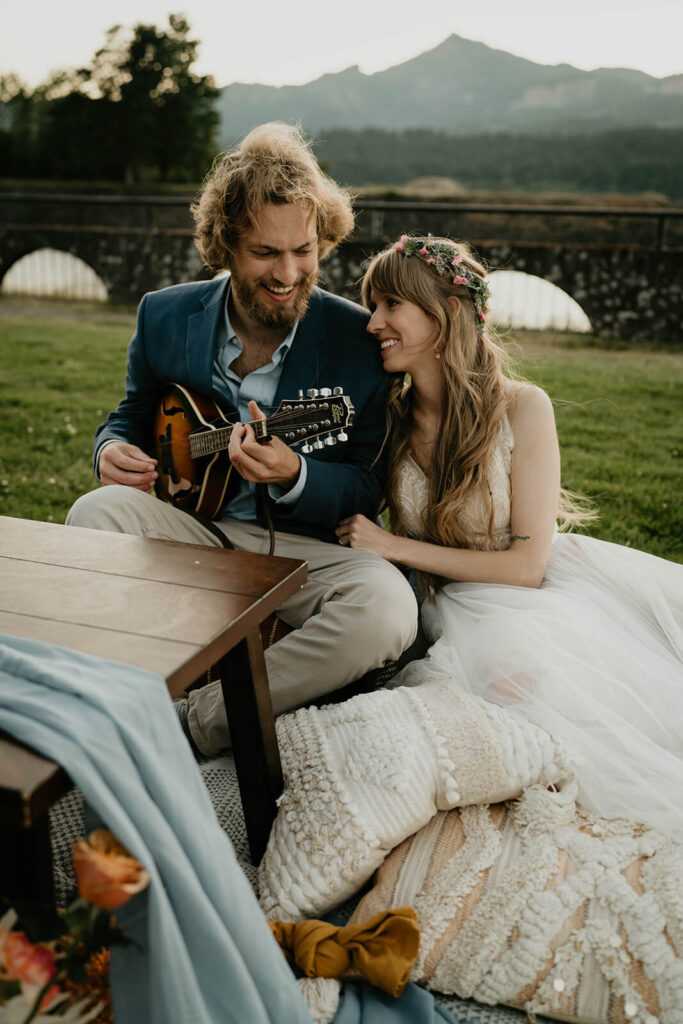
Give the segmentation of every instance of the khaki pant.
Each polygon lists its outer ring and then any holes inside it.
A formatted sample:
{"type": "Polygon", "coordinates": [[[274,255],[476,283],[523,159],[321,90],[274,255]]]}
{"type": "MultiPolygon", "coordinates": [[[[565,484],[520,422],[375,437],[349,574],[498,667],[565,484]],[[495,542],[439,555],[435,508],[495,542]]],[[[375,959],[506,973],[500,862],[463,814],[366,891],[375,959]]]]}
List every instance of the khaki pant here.
{"type": "MultiPolygon", "coordinates": [[[[265,655],[275,715],[304,704],[352,681],[389,660],[396,660],[415,637],[417,626],[417,603],[407,580],[395,566],[374,554],[304,536],[276,531],[275,554],[308,561],[308,581],[278,609],[278,616],[296,629],[266,651],[265,655]]],[[[67,524],[141,536],[217,546],[220,542],[196,520],[170,505],[133,488],[111,484],[80,497],[67,515],[67,524]]],[[[220,683],[213,683],[191,693],[188,720],[194,742],[202,753],[213,755],[230,744],[220,683]]],[[[256,523],[227,517],[215,522],[238,550],[268,553],[269,533],[256,523]]]]}

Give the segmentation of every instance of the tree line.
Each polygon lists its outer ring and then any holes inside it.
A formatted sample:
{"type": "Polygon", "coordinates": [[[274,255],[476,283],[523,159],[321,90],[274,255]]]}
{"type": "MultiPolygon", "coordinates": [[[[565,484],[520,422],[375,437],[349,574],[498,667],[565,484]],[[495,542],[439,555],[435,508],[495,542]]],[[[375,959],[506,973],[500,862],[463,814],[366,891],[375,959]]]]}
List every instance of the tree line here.
{"type": "Polygon", "coordinates": [[[192,70],[199,43],[190,38],[190,27],[183,15],[170,15],[167,30],[140,23],[130,30],[114,25],[88,67],[55,73],[34,90],[28,90],[14,74],[0,77],[0,167],[5,178],[117,181],[132,183],[151,181],[196,182],[203,177],[216,151],[216,132],[219,120],[216,103],[219,92],[210,76],[197,76],[192,70]]]}
{"type": "Polygon", "coordinates": [[[683,129],[643,128],[590,134],[549,134],[483,133],[456,136],[429,129],[395,131],[368,129],[360,131],[332,130],[323,134],[315,146],[317,155],[339,182],[359,188],[366,184],[401,185],[421,176],[449,177],[468,190],[485,189],[500,191],[548,190],[574,192],[660,193],[672,199],[683,201],[683,129]]]}

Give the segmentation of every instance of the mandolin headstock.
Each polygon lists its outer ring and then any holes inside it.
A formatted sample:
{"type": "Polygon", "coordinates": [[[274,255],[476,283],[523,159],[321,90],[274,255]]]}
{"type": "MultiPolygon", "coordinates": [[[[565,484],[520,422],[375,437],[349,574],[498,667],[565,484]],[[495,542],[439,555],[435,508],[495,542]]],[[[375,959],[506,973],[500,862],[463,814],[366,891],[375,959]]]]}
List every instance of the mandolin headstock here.
{"type": "Polygon", "coordinates": [[[338,387],[333,390],[326,388],[307,390],[305,398],[302,390],[297,399],[282,400],[276,411],[264,421],[256,421],[262,425],[260,431],[255,427],[258,440],[260,432],[264,440],[269,436],[277,436],[290,446],[302,444],[301,451],[306,454],[348,440],[347,428],[352,425],[355,411],[350,398],[344,394],[342,389],[338,387]],[[264,426],[267,434],[263,434],[264,426]]]}

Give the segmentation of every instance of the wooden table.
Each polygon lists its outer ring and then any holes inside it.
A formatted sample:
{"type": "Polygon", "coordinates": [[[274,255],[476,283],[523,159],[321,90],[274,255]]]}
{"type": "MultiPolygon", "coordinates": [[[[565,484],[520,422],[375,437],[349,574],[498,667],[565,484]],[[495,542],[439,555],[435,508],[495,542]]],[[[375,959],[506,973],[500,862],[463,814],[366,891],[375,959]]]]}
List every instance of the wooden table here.
{"type": "MultiPolygon", "coordinates": [[[[136,665],[164,677],[172,698],[179,695],[205,672],[217,664],[222,684],[252,859],[259,861],[265,848],[283,781],[259,625],[306,581],[307,565],[299,560],[131,536],[0,516],[0,632],[56,644],[92,655],[136,665]]],[[[15,745],[0,747],[0,824],[9,828],[21,821],[25,854],[34,859],[45,845],[48,827],[45,811],[69,783],[61,769],[28,750],[18,753],[15,745]],[[17,790],[18,779],[24,779],[24,790],[17,790]]]]}

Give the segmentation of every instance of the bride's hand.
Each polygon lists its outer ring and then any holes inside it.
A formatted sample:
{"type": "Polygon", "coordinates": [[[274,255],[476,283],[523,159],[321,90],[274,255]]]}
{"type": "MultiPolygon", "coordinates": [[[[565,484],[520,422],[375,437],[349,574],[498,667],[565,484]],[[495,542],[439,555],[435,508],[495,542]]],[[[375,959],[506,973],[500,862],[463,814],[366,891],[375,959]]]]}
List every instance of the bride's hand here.
{"type": "Polygon", "coordinates": [[[336,531],[340,544],[374,553],[390,561],[396,560],[395,544],[397,539],[393,534],[377,525],[362,515],[356,514],[341,521],[336,531]]]}

